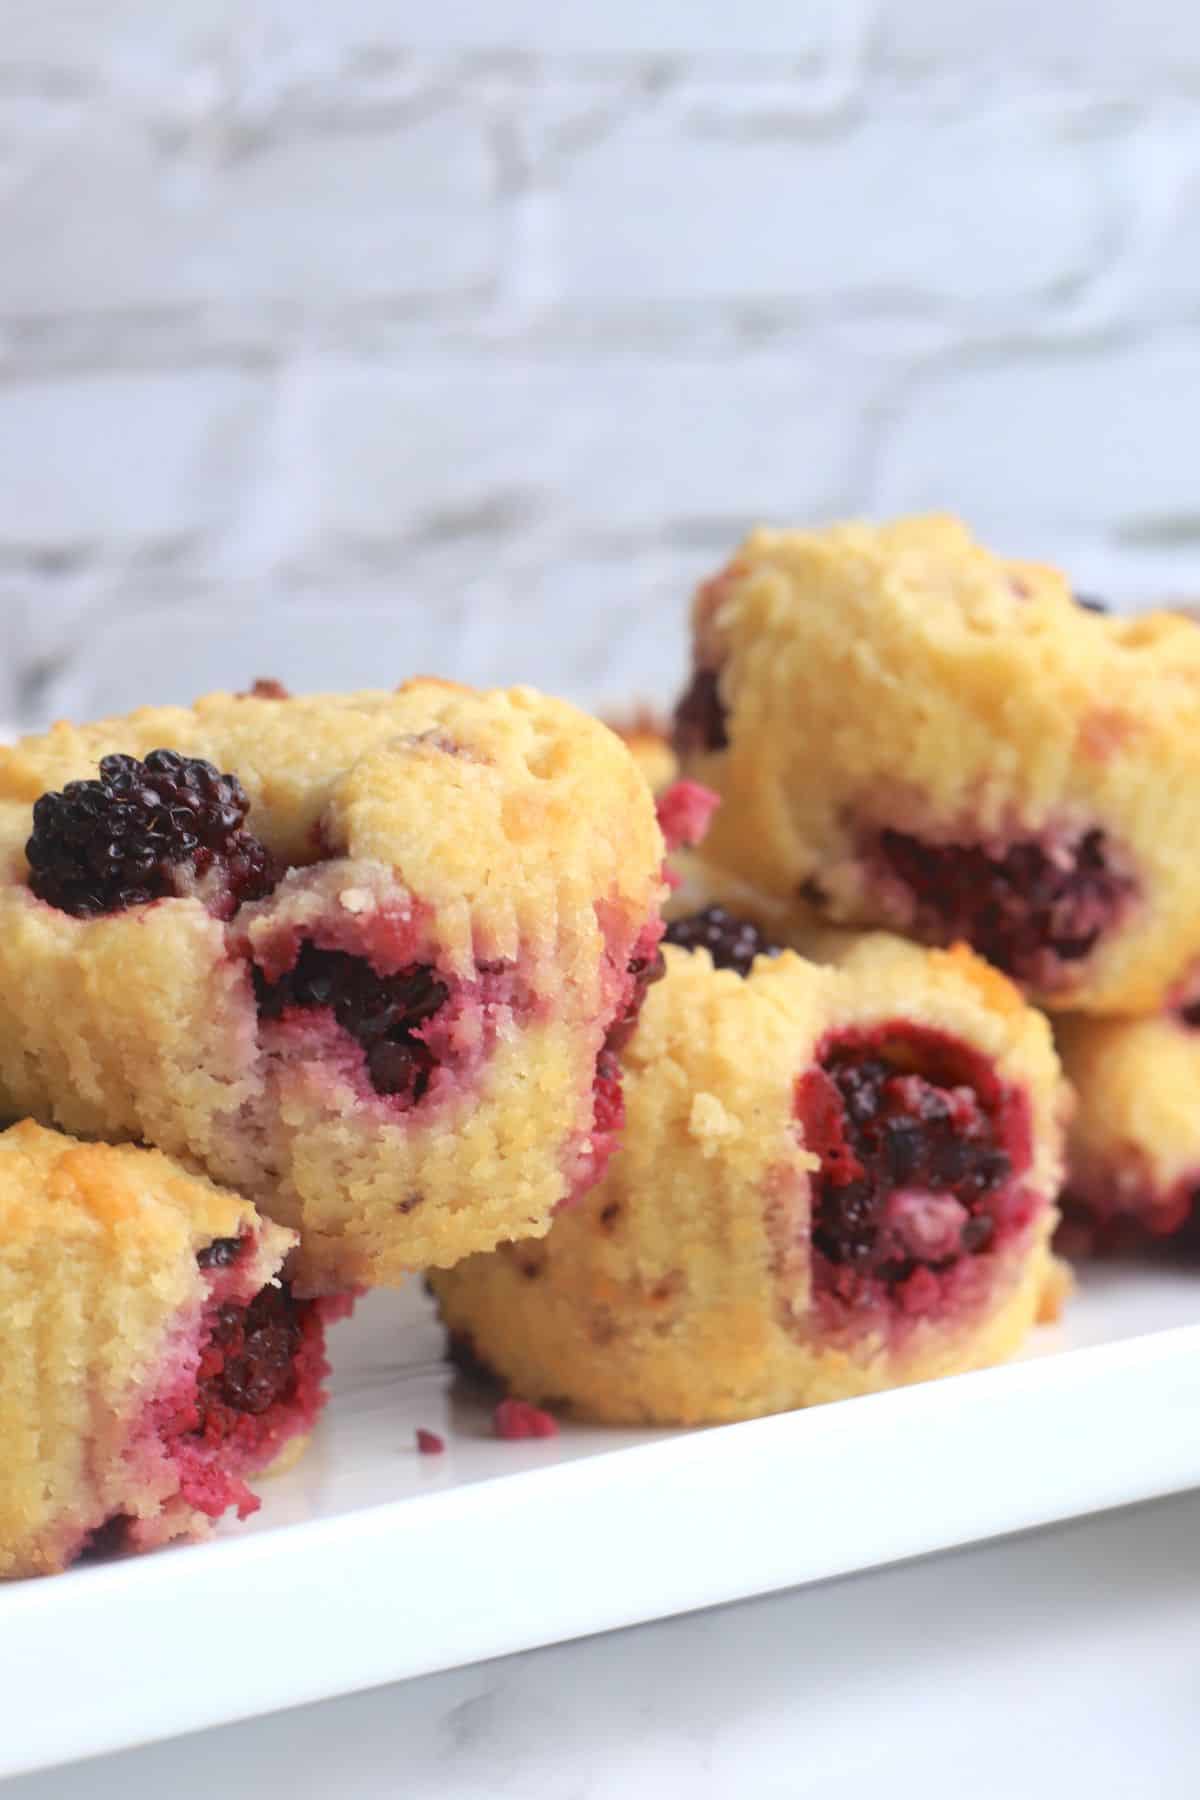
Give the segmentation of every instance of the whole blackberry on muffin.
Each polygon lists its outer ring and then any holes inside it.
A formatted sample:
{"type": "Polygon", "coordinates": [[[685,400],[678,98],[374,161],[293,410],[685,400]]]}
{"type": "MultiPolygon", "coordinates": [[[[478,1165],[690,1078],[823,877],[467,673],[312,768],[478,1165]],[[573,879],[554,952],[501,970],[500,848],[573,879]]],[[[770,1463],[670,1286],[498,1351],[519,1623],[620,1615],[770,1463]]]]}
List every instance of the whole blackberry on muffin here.
{"type": "Polygon", "coordinates": [[[327,1300],[299,1300],[278,1274],[295,1236],[259,1217],[250,1203],[183,1169],[158,1152],[128,1146],[84,1145],[26,1120],[0,1136],[0,1578],[54,1572],[91,1550],[143,1550],[175,1538],[201,1536],[228,1510],[243,1518],[259,1505],[247,1482],[298,1455],[324,1402],[324,1323],[345,1308],[327,1300]]]}
{"type": "Polygon", "coordinates": [[[231,916],[240,903],[267,895],[275,883],[268,851],[243,825],[249,804],[236,776],[224,776],[203,760],[156,749],[143,761],[127,755],[113,754],[100,759],[98,780],[70,781],[62,793],[44,793],[33,806],[33,832],[26,845],[31,891],[54,907],[76,917],[97,917],[174,895],[199,894],[219,916],[231,916]]]}
{"type": "Polygon", "coordinates": [[[621,1127],[620,1069],[614,1052],[656,967],[664,846],[648,788],[618,738],[571,707],[522,689],[487,694],[420,680],[393,694],[212,696],[190,709],[156,708],[79,729],[64,725],[0,752],[0,1112],[36,1117],[90,1137],[138,1139],[191,1158],[302,1234],[295,1277],[305,1292],[398,1281],[406,1271],[547,1229],[556,1209],[596,1179],[621,1127]]]}
{"type": "Polygon", "coordinates": [[[1049,1246],[1061,1169],[1063,1088],[1047,1025],[1006,980],[967,950],[927,951],[878,933],[861,940],[828,942],[839,961],[822,967],[789,951],[757,957],[747,974],[715,968],[708,949],[666,946],[667,978],[652,990],[626,1054],[627,1134],[602,1183],[539,1244],[506,1246],[430,1277],[446,1325],[521,1398],[565,1404],[588,1419],[692,1423],[743,1418],[892,1387],[993,1362],[1016,1350],[1056,1282],[1049,1246]]]}
{"type": "Polygon", "coordinates": [[[1056,571],[990,555],[953,520],[932,518],[813,531],[756,531],[695,601],[693,677],[676,713],[676,741],[685,770],[722,794],[705,855],[784,904],[803,903],[836,924],[885,925],[932,944],[966,941],[1048,1007],[1099,1013],[1155,1011],[1200,952],[1200,896],[1193,894],[1188,849],[1200,831],[1200,632],[1177,614],[1107,617],[1078,602],[1056,571]]]}
{"type": "Polygon", "coordinates": [[[664,934],[664,942],[686,950],[706,949],[715,968],[731,969],[740,975],[747,976],[758,956],[778,954],[778,947],[771,944],[763,930],[751,919],[737,916],[723,905],[711,903],[696,911],[671,919],[664,934]]]}

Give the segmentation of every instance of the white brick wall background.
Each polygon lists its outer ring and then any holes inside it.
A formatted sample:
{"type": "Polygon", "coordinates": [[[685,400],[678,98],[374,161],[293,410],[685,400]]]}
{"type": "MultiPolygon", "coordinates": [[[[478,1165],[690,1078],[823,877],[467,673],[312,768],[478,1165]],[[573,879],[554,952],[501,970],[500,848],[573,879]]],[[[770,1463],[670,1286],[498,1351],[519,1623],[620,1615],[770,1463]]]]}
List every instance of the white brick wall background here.
{"type": "Polygon", "coordinates": [[[300,686],[395,680],[419,667],[479,680],[527,678],[599,704],[623,695],[668,696],[677,682],[688,588],[753,524],[941,506],[960,509],[1001,547],[1065,561],[1083,586],[1127,598],[1200,588],[1200,10],[1183,0],[970,0],[438,0],[4,0],[0,24],[0,711],[27,722],[174,697],[272,672],[300,686]]]}

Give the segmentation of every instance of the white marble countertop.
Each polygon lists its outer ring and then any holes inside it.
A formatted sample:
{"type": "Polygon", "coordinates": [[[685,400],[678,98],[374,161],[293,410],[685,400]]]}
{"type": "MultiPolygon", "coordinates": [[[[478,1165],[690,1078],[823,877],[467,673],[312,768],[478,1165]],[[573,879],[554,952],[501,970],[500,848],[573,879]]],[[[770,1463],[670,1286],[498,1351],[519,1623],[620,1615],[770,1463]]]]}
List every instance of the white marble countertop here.
{"type": "Polygon", "coordinates": [[[886,1793],[898,1800],[1060,1800],[1064,1794],[1194,1800],[1200,1784],[1200,1492],[963,1552],[514,1657],[8,1782],[4,1800],[197,1800],[217,1794],[275,1800],[300,1792],[349,1800],[657,1800],[854,1800],[886,1793]]]}

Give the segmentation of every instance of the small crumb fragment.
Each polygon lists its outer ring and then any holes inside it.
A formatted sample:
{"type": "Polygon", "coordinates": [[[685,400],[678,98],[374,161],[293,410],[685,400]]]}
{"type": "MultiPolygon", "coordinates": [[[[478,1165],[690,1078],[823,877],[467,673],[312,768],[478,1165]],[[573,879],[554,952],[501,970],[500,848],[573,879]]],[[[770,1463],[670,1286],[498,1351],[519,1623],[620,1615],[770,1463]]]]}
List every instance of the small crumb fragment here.
{"type": "Polygon", "coordinates": [[[256,679],[245,697],[252,697],[264,699],[283,700],[291,698],[291,694],[284,684],[273,678],[260,678],[256,679]]]}
{"type": "Polygon", "coordinates": [[[552,1415],[528,1402],[512,1397],[502,1400],[494,1410],[493,1420],[495,1434],[499,1439],[511,1441],[535,1438],[548,1438],[558,1435],[559,1427],[552,1415]]]}
{"type": "Polygon", "coordinates": [[[416,1441],[418,1452],[422,1455],[440,1455],[444,1453],[446,1446],[443,1437],[429,1429],[419,1426],[416,1430],[416,1441]]]}
{"type": "Polygon", "coordinates": [[[717,1155],[724,1144],[742,1135],[742,1123],[725,1108],[718,1096],[708,1092],[697,1092],[693,1097],[688,1124],[689,1132],[706,1158],[717,1155]]]}
{"type": "Polygon", "coordinates": [[[658,821],[669,850],[697,846],[705,836],[714,813],[720,803],[720,797],[712,790],[692,780],[684,779],[674,783],[659,796],[656,805],[658,821]]]}

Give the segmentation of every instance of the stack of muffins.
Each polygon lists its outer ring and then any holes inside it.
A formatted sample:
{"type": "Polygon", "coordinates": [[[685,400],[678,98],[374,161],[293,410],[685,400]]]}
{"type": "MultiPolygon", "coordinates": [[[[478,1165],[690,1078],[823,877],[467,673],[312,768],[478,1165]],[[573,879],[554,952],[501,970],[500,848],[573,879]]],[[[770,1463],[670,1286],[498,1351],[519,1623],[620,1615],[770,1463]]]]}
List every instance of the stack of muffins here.
{"type": "Polygon", "coordinates": [[[1200,825],[1200,637],[1191,618],[1166,611],[1113,619],[1095,599],[1073,597],[1058,571],[988,556],[954,520],[935,519],[814,534],[758,532],[696,603],[696,675],[680,713],[686,764],[719,787],[727,802],[713,824],[711,858],[785,905],[802,897],[821,918],[849,926],[883,925],[925,943],[967,942],[1050,1014],[1076,1102],[1070,1135],[1067,1205],[1097,1226],[1129,1219],[1161,1236],[1187,1224],[1200,1183],[1200,916],[1188,859],[1200,825]]]}
{"type": "Polygon", "coordinates": [[[222,1513],[256,1506],[248,1481],[301,1448],[323,1401],[324,1327],[357,1292],[548,1227],[555,1212],[598,1179],[623,1125],[620,1049],[657,967],[664,846],[648,789],[625,745],[597,721],[526,690],[483,694],[423,680],[396,692],[291,699],[274,688],[52,732],[0,752],[0,1111],[18,1121],[0,1136],[0,1576],[55,1570],[94,1550],[135,1549],[204,1532],[222,1513]]]}
{"type": "MultiPolygon", "coordinates": [[[[808,532],[757,531],[694,600],[692,674],[675,714],[673,744],[680,771],[721,798],[701,855],[678,867],[665,982],[653,992],[627,1055],[629,1116],[625,1145],[600,1187],[540,1245],[468,1260],[433,1283],[451,1327],[523,1395],[564,1397],[589,1417],[694,1421],[736,1418],[970,1368],[1008,1353],[1065,1292],[1049,1246],[1066,1165],[1070,1204],[1096,1222],[1122,1211],[1163,1232],[1183,1224],[1200,1180],[1200,1051],[1188,995],[1200,967],[1200,922],[1186,855],[1200,828],[1200,631],[1177,614],[1112,619],[1048,568],[991,556],[954,520],[936,518],[808,532]],[[1079,1095],[1063,1084],[1048,1017],[1079,1095]]],[[[643,724],[630,740],[651,769],[662,761],[643,724]]]]}
{"type": "Polygon", "coordinates": [[[526,690],[483,695],[428,680],[388,693],[294,699],[273,686],[26,740],[0,756],[0,1112],[19,1121],[0,1137],[0,1575],[59,1569],[89,1551],[159,1544],[257,1504],[246,1480],[298,1452],[323,1403],[324,1328],[361,1290],[424,1273],[452,1337],[516,1399],[603,1421],[686,1423],[744,1418],[979,1367],[1011,1353],[1065,1292],[1052,1244],[1068,1166],[1070,1204],[1096,1223],[1129,1217],[1159,1233],[1181,1229],[1200,1181],[1189,1099],[1200,1089],[1200,918],[1185,869],[1200,803],[1200,630],[1178,615],[1110,619],[1049,569],[992,557],[951,520],[755,534],[695,599],[693,665],[669,743],[642,719],[625,736],[526,690]]]}

